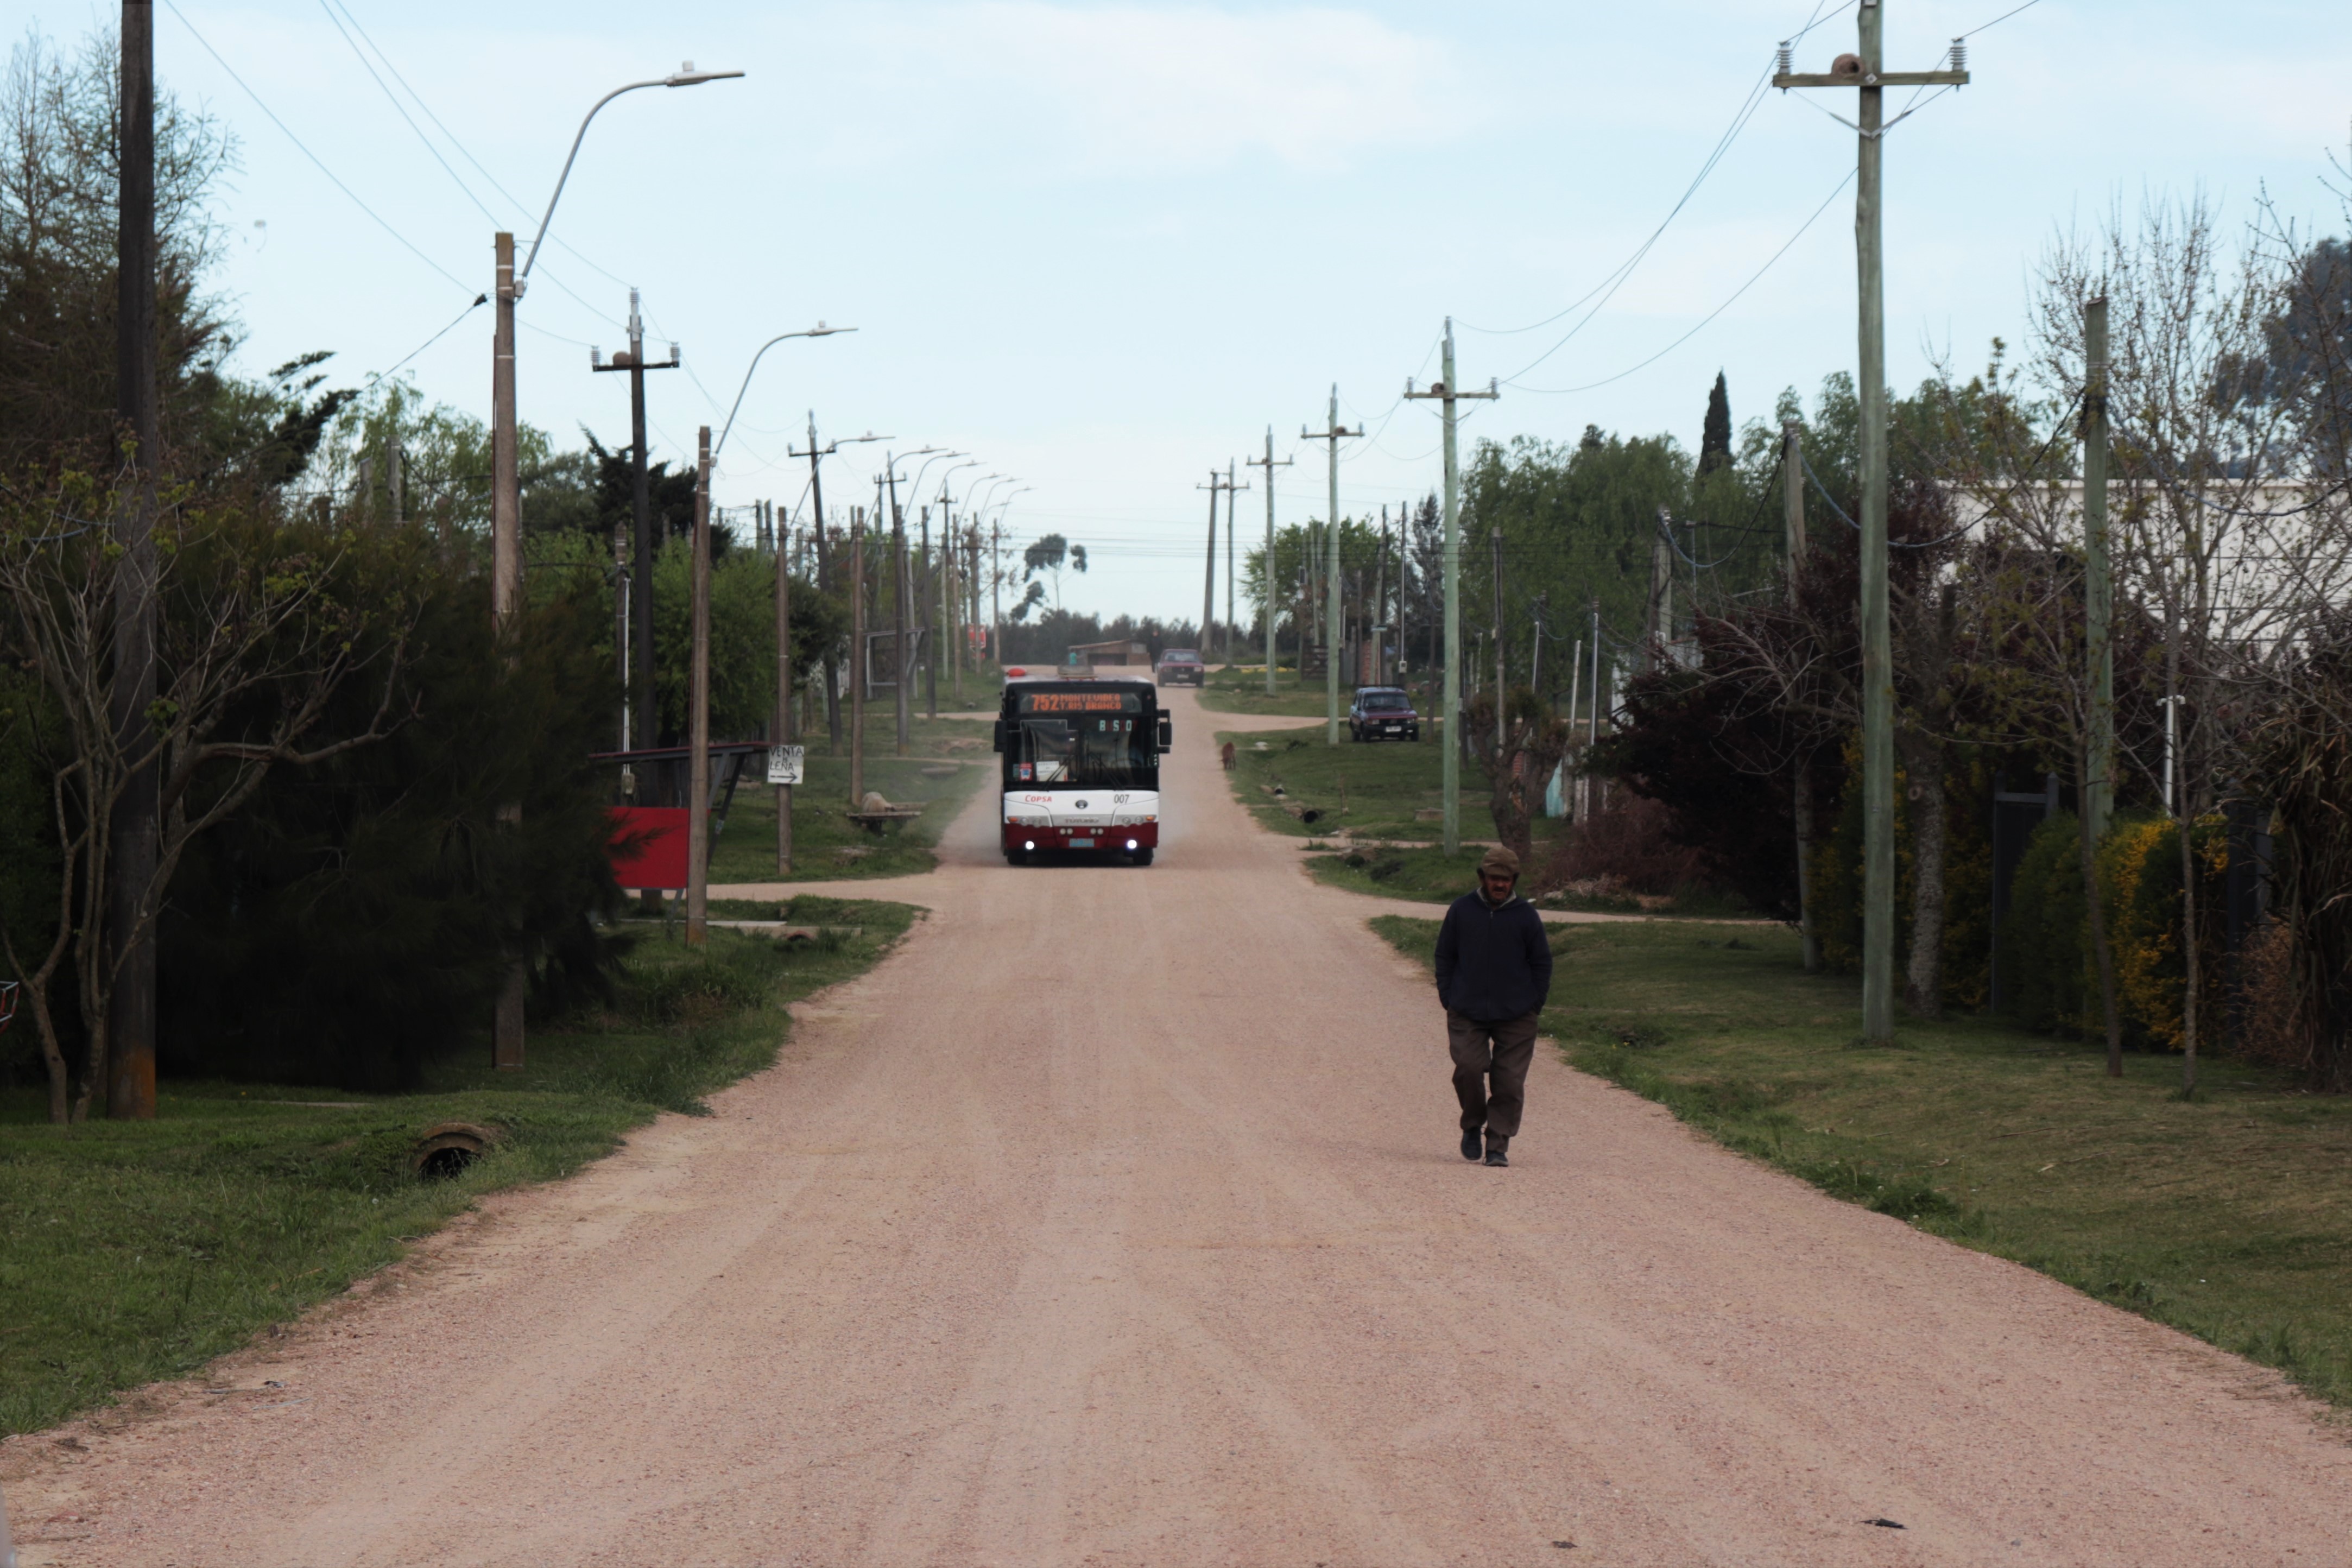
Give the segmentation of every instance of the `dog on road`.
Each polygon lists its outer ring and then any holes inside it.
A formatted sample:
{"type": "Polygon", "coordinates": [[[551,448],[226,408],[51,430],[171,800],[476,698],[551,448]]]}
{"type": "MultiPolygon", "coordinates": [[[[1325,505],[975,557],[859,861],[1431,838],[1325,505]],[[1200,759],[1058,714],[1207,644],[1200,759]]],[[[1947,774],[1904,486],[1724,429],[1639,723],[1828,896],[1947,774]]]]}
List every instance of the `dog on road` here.
{"type": "Polygon", "coordinates": [[[1229,772],[1234,768],[1235,748],[1234,742],[1228,741],[1222,745],[1220,753],[1223,768],[1229,772]]]}

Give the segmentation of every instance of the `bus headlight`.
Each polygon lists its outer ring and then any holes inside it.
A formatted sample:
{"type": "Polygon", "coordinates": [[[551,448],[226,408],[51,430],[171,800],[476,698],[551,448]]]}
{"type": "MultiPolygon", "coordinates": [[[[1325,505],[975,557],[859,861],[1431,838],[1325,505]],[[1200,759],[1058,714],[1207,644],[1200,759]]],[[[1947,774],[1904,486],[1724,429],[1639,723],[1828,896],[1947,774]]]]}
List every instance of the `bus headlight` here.
{"type": "Polygon", "coordinates": [[[1126,840],[1126,850],[1134,851],[1139,848],[1139,841],[1133,838],[1126,840]]]}
{"type": "Polygon", "coordinates": [[[1035,849],[1035,844],[1034,840],[1024,840],[1024,852],[1034,852],[1035,849]]]}

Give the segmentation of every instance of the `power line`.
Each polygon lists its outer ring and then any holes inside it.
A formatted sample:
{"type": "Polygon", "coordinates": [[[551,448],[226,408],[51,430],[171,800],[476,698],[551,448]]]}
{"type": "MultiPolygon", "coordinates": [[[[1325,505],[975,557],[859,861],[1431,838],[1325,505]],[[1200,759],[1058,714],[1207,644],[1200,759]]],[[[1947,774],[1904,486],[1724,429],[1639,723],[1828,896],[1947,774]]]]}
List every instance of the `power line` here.
{"type": "MultiPolygon", "coordinates": [[[[342,5],[342,16],[421,110],[483,178],[517,210],[528,216],[528,206],[506,189],[439,118],[346,5],[342,5]]],[[[550,240],[609,279],[627,288],[630,281],[616,276],[563,240],[560,236],[550,235],[550,240]]]]}
{"type": "Polygon", "coordinates": [[[1790,237],[1743,284],[1691,329],[1651,356],[1611,376],[1577,386],[1566,388],[1537,388],[1510,382],[1517,390],[1542,395],[1566,395],[1584,392],[1614,383],[1640,371],[1673,352],[1711,323],[1741,297],[1787,253],[1855,177],[1851,169],[1790,237]]]}
{"type": "Polygon", "coordinates": [[[468,317],[471,313],[488,301],[488,294],[478,294],[472,302],[446,325],[384,371],[372,374],[370,379],[372,383],[384,379],[432,346],[468,317]]]}
{"type": "Polygon", "coordinates": [[[312,163],[357,206],[404,247],[461,289],[468,286],[425,253],[382,216],[337,175],[280,119],[194,26],[173,0],[163,2],[205,50],[312,163]]]}

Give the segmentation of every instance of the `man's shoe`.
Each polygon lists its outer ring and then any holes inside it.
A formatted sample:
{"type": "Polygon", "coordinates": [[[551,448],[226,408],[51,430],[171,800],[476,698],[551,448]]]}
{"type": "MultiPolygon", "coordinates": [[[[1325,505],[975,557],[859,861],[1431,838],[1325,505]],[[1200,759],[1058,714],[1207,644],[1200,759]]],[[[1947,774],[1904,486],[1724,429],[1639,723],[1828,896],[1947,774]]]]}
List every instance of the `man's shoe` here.
{"type": "Polygon", "coordinates": [[[1509,1163],[1504,1148],[1497,1146],[1486,1150],[1484,1156],[1485,1165],[1491,1167],[1507,1167],[1509,1163]]]}
{"type": "Polygon", "coordinates": [[[1483,1150],[1482,1133],[1479,1129],[1465,1130],[1462,1136],[1461,1153],[1465,1160],[1475,1162],[1481,1158],[1483,1150]]]}

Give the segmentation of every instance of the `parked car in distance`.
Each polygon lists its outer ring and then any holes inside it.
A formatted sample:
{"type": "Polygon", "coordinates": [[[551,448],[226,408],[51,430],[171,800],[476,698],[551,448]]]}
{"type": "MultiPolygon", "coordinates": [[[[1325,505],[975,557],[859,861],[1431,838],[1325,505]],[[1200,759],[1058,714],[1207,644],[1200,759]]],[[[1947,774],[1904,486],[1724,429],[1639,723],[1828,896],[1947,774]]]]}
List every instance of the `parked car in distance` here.
{"type": "Polygon", "coordinates": [[[1174,684],[1191,684],[1200,688],[1205,684],[1205,667],[1198,652],[1191,649],[1170,648],[1162,651],[1157,662],[1156,672],[1157,684],[1162,688],[1174,684]]]}
{"type": "Polygon", "coordinates": [[[1360,742],[1387,738],[1418,742],[1419,732],[1418,718],[1407,692],[1401,688],[1359,687],[1349,710],[1349,721],[1351,738],[1360,742]]]}

